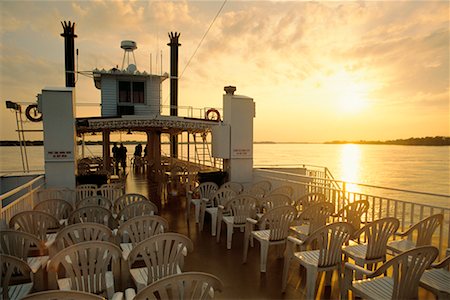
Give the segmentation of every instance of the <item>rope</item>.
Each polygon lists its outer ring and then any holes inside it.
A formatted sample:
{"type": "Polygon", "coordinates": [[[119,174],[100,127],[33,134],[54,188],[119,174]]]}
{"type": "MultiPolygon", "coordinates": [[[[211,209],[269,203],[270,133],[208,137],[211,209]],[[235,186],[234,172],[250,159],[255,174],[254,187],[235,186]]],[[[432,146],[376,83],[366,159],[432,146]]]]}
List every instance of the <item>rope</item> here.
{"type": "Polygon", "coordinates": [[[188,61],[186,65],[180,75],[179,78],[180,79],[182,78],[185,71],[189,65],[193,58],[195,56],[203,41],[209,32],[213,25],[216,20],[221,12],[227,1],[228,0],[224,0],[219,10],[209,26],[207,30],[201,39],[197,47],[192,55],[188,61]]]}

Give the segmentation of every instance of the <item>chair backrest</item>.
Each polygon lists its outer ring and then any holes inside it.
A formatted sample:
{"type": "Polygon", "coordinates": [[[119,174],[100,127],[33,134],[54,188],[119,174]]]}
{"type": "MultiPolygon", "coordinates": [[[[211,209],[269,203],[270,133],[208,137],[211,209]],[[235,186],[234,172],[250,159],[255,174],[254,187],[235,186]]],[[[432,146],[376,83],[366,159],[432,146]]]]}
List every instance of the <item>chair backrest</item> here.
{"type": "Polygon", "coordinates": [[[242,184],[238,182],[236,182],[228,181],[221,185],[220,188],[228,188],[233,190],[238,194],[242,192],[244,188],[242,184]]]}
{"type": "Polygon", "coordinates": [[[130,268],[137,259],[144,261],[148,273],[147,284],[149,284],[168,275],[176,274],[182,261],[185,249],[190,253],[193,249],[193,243],[188,237],[177,233],[162,233],[148,238],[134,246],[130,252],[128,258],[128,264],[130,268]]]}
{"type": "Polygon", "coordinates": [[[294,219],[296,215],[296,209],[292,206],[281,206],[269,210],[263,215],[259,221],[260,229],[266,229],[270,230],[269,239],[271,241],[276,241],[286,239],[289,231],[289,228],[294,219]]]}
{"type": "Polygon", "coordinates": [[[61,199],[50,199],[39,202],[35,205],[33,209],[35,210],[42,211],[46,212],[56,217],[58,220],[63,219],[67,219],[70,214],[73,210],[73,208],[71,204],[65,200],[61,199]]]}
{"type": "Polygon", "coordinates": [[[75,244],[88,241],[104,241],[113,242],[113,235],[112,230],[108,227],[98,223],[86,222],[84,223],[79,223],[67,226],[61,229],[56,235],[54,244],[58,251],[68,247],[75,244]]]}
{"type": "Polygon", "coordinates": [[[194,195],[198,193],[198,198],[204,198],[211,199],[212,197],[219,188],[217,184],[213,182],[203,182],[198,185],[194,191],[194,195]]]}
{"type": "Polygon", "coordinates": [[[113,210],[117,213],[118,213],[126,206],[132,203],[142,201],[149,201],[149,199],[143,195],[142,194],[132,193],[128,193],[121,196],[114,202],[113,206],[113,210]]]}
{"type": "Polygon", "coordinates": [[[11,229],[15,229],[27,232],[32,234],[38,237],[42,241],[47,241],[47,231],[50,229],[55,229],[60,228],[59,220],[52,215],[48,213],[40,211],[32,211],[24,211],[17,214],[12,217],[10,221],[9,226],[11,229]]]}
{"type": "Polygon", "coordinates": [[[44,255],[45,247],[41,240],[40,240],[34,235],[30,233],[11,229],[5,230],[0,230],[0,251],[1,253],[15,256],[25,260],[30,256],[30,250],[34,250],[37,246],[40,253],[40,255],[44,255]]]}
{"type": "Polygon", "coordinates": [[[200,299],[213,299],[215,296],[215,292],[221,292],[223,288],[223,283],[215,276],[210,274],[198,272],[187,272],[179,274],[171,275],[151,284],[139,292],[134,299],[136,300],[157,299],[165,300],[174,299],[184,300],[185,299],[195,300],[200,299]]]}
{"type": "Polygon", "coordinates": [[[406,251],[394,257],[385,263],[372,274],[370,277],[379,276],[386,272],[387,268],[393,267],[392,275],[394,283],[392,299],[418,299],[418,288],[420,279],[426,269],[428,269],[439,253],[438,249],[432,246],[421,246],[416,248],[406,251]]]}
{"type": "Polygon", "coordinates": [[[78,185],[76,188],[76,197],[77,201],[76,202],[80,201],[85,198],[88,197],[93,196],[97,194],[97,185],[93,184],[84,184],[82,185],[78,185]]]}
{"type": "Polygon", "coordinates": [[[140,216],[129,219],[125,222],[119,227],[118,232],[118,237],[123,237],[126,232],[133,246],[154,235],[166,232],[168,229],[168,224],[167,220],[159,216],[140,216]]]}
{"type": "Polygon", "coordinates": [[[247,218],[254,218],[256,214],[257,207],[258,201],[256,198],[249,195],[239,195],[227,201],[224,206],[226,211],[230,211],[231,215],[233,216],[233,220],[234,224],[238,224],[245,225],[247,218]]]}
{"type": "Polygon", "coordinates": [[[270,181],[266,180],[263,180],[253,183],[251,187],[249,188],[262,188],[265,192],[265,194],[268,194],[270,191],[272,187],[272,185],[270,181]]]}
{"type": "Polygon", "coordinates": [[[337,214],[337,215],[341,217],[347,222],[353,225],[355,230],[358,230],[361,226],[361,218],[363,214],[368,212],[369,206],[369,201],[367,200],[359,200],[350,203],[343,207],[337,214]]]}
{"type": "Polygon", "coordinates": [[[210,203],[213,207],[217,207],[219,205],[223,205],[229,200],[237,196],[237,194],[234,190],[226,188],[220,188],[222,189],[218,189],[214,195],[212,197],[210,203]]]}
{"type": "Polygon", "coordinates": [[[65,269],[65,278],[70,278],[70,286],[71,290],[76,290],[88,292],[96,294],[104,293],[106,290],[106,273],[111,269],[112,259],[117,260],[121,257],[122,253],[121,249],[117,246],[109,242],[99,241],[89,241],[75,244],[64,249],[57,253],[49,262],[48,266],[49,272],[53,272],[58,276],[60,264],[65,269]]]}
{"type": "Polygon", "coordinates": [[[100,195],[104,197],[109,199],[111,203],[114,203],[119,197],[123,195],[123,189],[119,186],[116,184],[108,184],[107,186],[103,185],[97,190],[100,195]]]}
{"type": "Polygon", "coordinates": [[[260,199],[259,198],[258,204],[261,211],[261,212],[265,212],[270,209],[281,206],[287,206],[292,204],[291,198],[286,195],[280,194],[270,194],[260,199]]]}
{"type": "Polygon", "coordinates": [[[310,205],[303,210],[298,216],[296,220],[299,224],[305,223],[309,223],[309,230],[308,234],[312,233],[327,223],[327,219],[334,213],[334,205],[329,202],[319,202],[310,205]]]}
{"type": "Polygon", "coordinates": [[[41,189],[36,192],[38,202],[39,202],[50,199],[63,199],[63,191],[62,189],[54,188],[44,188],[46,189],[41,189]]]}
{"type": "Polygon", "coordinates": [[[268,195],[272,195],[279,194],[289,196],[287,197],[291,198],[293,197],[294,189],[290,186],[286,185],[282,185],[270,191],[268,195]]]}
{"type": "Polygon", "coordinates": [[[316,192],[312,192],[314,193],[308,193],[302,196],[298,199],[295,201],[295,205],[298,210],[300,211],[306,208],[311,205],[316,204],[314,203],[326,202],[326,195],[322,193],[316,192]]]}
{"type": "Polygon", "coordinates": [[[141,216],[151,215],[159,213],[158,212],[158,210],[157,205],[150,201],[141,201],[139,202],[131,203],[120,210],[116,218],[119,222],[123,222],[128,220],[134,217],[141,216]]]}
{"type": "Polygon", "coordinates": [[[103,196],[97,195],[93,196],[87,197],[77,202],[76,207],[77,208],[83,207],[86,206],[100,206],[105,208],[109,210],[112,206],[112,202],[107,198],[103,196]]]}
{"type": "Polygon", "coordinates": [[[103,224],[110,227],[110,228],[115,227],[115,220],[110,210],[100,206],[85,206],[77,209],[72,212],[69,218],[69,224],[81,223],[90,222],[96,223],[103,224]]]}
{"type": "MultiPolygon", "coordinates": [[[[2,299],[6,300],[10,299],[9,290],[11,288],[15,288],[12,283],[16,278],[20,280],[20,282],[33,282],[33,277],[31,269],[27,263],[21,259],[17,257],[9,255],[4,254],[0,254],[1,277],[0,278],[1,282],[2,294],[2,299]]],[[[15,299],[14,297],[11,299],[15,299]]]]}
{"type": "Polygon", "coordinates": [[[264,197],[266,193],[264,189],[260,187],[257,186],[253,187],[253,186],[248,189],[247,189],[242,192],[243,194],[247,194],[253,196],[257,198],[264,198],[264,197]]]}
{"type": "Polygon", "coordinates": [[[346,222],[336,222],[325,226],[324,226],[312,233],[304,240],[304,245],[314,245],[315,248],[319,250],[319,254],[318,267],[325,267],[334,266],[342,262],[342,245],[350,239],[354,231],[352,225],[346,222]]]}
{"type": "Polygon", "coordinates": [[[106,298],[91,293],[79,291],[56,290],[50,290],[48,291],[44,291],[30,294],[21,299],[24,300],[78,300],[103,300],[106,298]]]}
{"type": "Polygon", "coordinates": [[[415,230],[417,231],[416,246],[420,246],[431,245],[433,235],[435,230],[442,224],[443,220],[443,214],[436,214],[422,220],[414,225],[410,228],[411,232],[415,230]]]}
{"type": "Polygon", "coordinates": [[[367,244],[366,259],[375,259],[385,257],[387,250],[387,243],[389,238],[398,230],[399,226],[399,220],[395,218],[391,217],[386,217],[369,223],[353,234],[356,237],[360,237],[363,233],[367,244]]]}

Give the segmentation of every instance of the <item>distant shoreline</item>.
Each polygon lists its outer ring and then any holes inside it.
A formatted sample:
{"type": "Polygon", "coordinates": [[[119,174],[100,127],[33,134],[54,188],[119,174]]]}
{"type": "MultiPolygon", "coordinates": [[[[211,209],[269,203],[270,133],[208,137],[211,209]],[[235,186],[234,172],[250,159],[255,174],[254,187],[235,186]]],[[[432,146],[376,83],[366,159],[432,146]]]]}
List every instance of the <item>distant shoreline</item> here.
{"type": "MultiPolygon", "coordinates": [[[[414,138],[402,139],[383,141],[367,141],[363,140],[357,141],[339,141],[339,140],[323,142],[285,142],[263,141],[257,141],[253,144],[358,144],[381,145],[395,145],[418,146],[450,146],[450,137],[437,136],[435,137],[430,137],[414,138]]],[[[0,146],[20,146],[19,141],[6,140],[4,141],[0,141],[0,146]]],[[[43,146],[43,141],[39,140],[37,141],[26,141],[26,146],[43,146]]],[[[85,144],[88,145],[101,145],[103,141],[86,141],[85,144]]],[[[126,144],[135,144],[142,143],[142,141],[130,141],[126,144]]]]}

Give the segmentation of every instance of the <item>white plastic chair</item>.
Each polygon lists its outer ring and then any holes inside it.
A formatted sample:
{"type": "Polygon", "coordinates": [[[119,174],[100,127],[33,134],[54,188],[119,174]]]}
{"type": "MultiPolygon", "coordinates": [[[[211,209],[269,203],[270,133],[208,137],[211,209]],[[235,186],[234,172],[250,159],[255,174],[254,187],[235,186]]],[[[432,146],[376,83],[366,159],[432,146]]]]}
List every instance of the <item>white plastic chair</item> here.
{"type": "Polygon", "coordinates": [[[187,237],[177,233],[162,233],[148,238],[134,246],[128,256],[127,261],[131,276],[139,292],[147,285],[167,276],[180,273],[182,269],[185,255],[193,250],[193,242],[187,237]],[[138,260],[142,260],[146,266],[143,267],[133,268],[133,263],[138,260]]]}
{"type": "Polygon", "coordinates": [[[235,197],[238,194],[234,190],[226,188],[218,189],[215,194],[209,199],[202,199],[200,210],[200,223],[199,227],[202,232],[204,225],[205,214],[208,213],[211,217],[211,236],[215,236],[217,231],[216,228],[217,222],[218,206],[223,205],[229,200],[235,197]]]}
{"type": "Polygon", "coordinates": [[[134,246],[146,239],[155,235],[163,233],[168,230],[168,224],[167,220],[159,216],[140,216],[132,218],[123,223],[119,228],[117,232],[117,236],[119,237],[120,247],[122,248],[124,260],[128,258],[129,253],[134,246]]]}
{"type": "Polygon", "coordinates": [[[11,300],[20,299],[26,295],[32,290],[33,286],[33,274],[28,264],[21,259],[13,256],[4,254],[0,254],[0,259],[1,273],[0,280],[1,278],[0,294],[2,295],[2,299],[6,300],[13,299],[11,300]],[[18,282],[15,282],[15,279],[18,279],[18,282]]]}
{"type": "Polygon", "coordinates": [[[120,297],[123,293],[115,291],[114,273],[118,274],[118,267],[121,266],[117,263],[121,255],[121,251],[119,247],[111,243],[102,241],[89,241],[75,244],[62,250],[52,257],[48,264],[49,276],[55,276],[60,290],[74,290],[83,291],[105,296],[109,299],[116,297],[120,297]],[[58,273],[61,265],[65,272],[65,277],[60,278],[58,273]]]}
{"type": "Polygon", "coordinates": [[[110,209],[112,208],[112,202],[107,198],[103,196],[97,195],[93,196],[87,197],[77,202],[76,207],[77,209],[81,207],[88,206],[100,206],[105,208],[109,210],[110,209]]]}
{"type": "Polygon", "coordinates": [[[288,234],[289,228],[296,215],[296,211],[294,207],[290,206],[279,206],[268,211],[258,220],[247,218],[245,230],[244,243],[243,263],[247,261],[248,247],[252,237],[253,238],[260,242],[260,272],[266,272],[267,258],[269,246],[274,245],[285,245],[288,234]],[[258,229],[254,230],[254,225],[257,225],[258,229]]]}
{"type": "Polygon", "coordinates": [[[200,210],[202,199],[210,199],[218,189],[218,185],[213,182],[203,182],[197,186],[194,190],[188,191],[186,199],[187,200],[186,207],[186,216],[188,221],[190,214],[190,209],[191,205],[194,205],[195,213],[195,219],[196,223],[199,223],[200,217],[200,210]]]}
{"type": "Polygon", "coordinates": [[[102,224],[107,226],[110,228],[115,228],[117,224],[110,210],[100,206],[85,206],[77,209],[72,212],[68,220],[70,224],[90,222],[102,224]]]}
{"type": "Polygon", "coordinates": [[[294,193],[294,189],[291,186],[287,185],[282,185],[278,187],[271,190],[270,191],[268,194],[269,195],[284,195],[292,199],[294,193]]]}
{"type": "Polygon", "coordinates": [[[312,192],[314,193],[308,193],[302,196],[295,201],[295,206],[299,212],[316,203],[326,202],[327,199],[325,194],[316,192],[312,192]]]}
{"type": "Polygon", "coordinates": [[[180,300],[215,299],[215,292],[221,292],[223,288],[223,283],[215,276],[210,274],[198,272],[184,272],[186,273],[170,275],[151,284],[134,296],[134,290],[127,295],[127,299],[143,300],[152,299],[159,299],[163,300],[176,299],[180,300]]]}
{"type": "Polygon", "coordinates": [[[45,291],[29,294],[21,300],[101,300],[106,298],[94,294],[80,291],[72,291],[52,290],[45,291]]]}
{"type": "MultiPolygon", "coordinates": [[[[353,234],[353,238],[359,238],[363,237],[368,243],[359,243],[354,245],[350,245],[343,248],[343,252],[346,258],[350,258],[354,260],[356,264],[362,267],[366,265],[371,269],[373,264],[386,261],[387,244],[388,240],[397,230],[399,226],[399,220],[395,218],[390,217],[377,220],[364,226],[353,234]]],[[[361,275],[357,273],[357,279],[362,279],[361,275]]]]}
{"type": "Polygon", "coordinates": [[[229,181],[224,183],[219,187],[222,188],[228,188],[233,190],[238,194],[240,194],[244,189],[243,185],[241,184],[242,183],[229,181]]]}
{"type": "Polygon", "coordinates": [[[449,269],[450,263],[450,252],[447,257],[437,264],[433,264],[431,269],[425,271],[422,276],[419,284],[424,288],[431,291],[436,295],[438,299],[450,299],[450,273],[449,269]]]}
{"type": "Polygon", "coordinates": [[[332,214],[334,210],[334,205],[329,202],[319,202],[310,205],[300,212],[294,221],[290,229],[300,240],[303,240],[313,232],[327,224],[327,221],[332,214]]]}
{"type": "Polygon", "coordinates": [[[78,185],[76,188],[76,202],[80,201],[87,197],[93,196],[97,194],[97,185],[93,184],[81,184],[83,185],[78,185]]]}
{"type": "Polygon", "coordinates": [[[0,253],[17,257],[27,262],[34,275],[35,288],[40,289],[45,289],[45,278],[46,274],[45,271],[46,265],[49,259],[46,248],[36,236],[30,233],[16,230],[7,229],[7,230],[0,230],[0,253]]]}
{"type": "Polygon", "coordinates": [[[424,219],[420,221],[412,226],[404,232],[394,234],[400,237],[408,237],[405,239],[397,240],[389,242],[387,245],[388,250],[390,250],[395,253],[400,253],[411,249],[420,246],[431,245],[432,241],[432,237],[436,229],[442,224],[443,220],[443,214],[435,214],[424,219]],[[413,239],[415,231],[416,233],[415,239],[413,239]]]}
{"type": "Polygon", "coordinates": [[[402,253],[389,260],[374,271],[369,271],[359,266],[348,263],[345,263],[345,285],[341,292],[341,299],[347,299],[349,289],[353,292],[354,296],[358,296],[367,299],[418,299],[418,294],[419,282],[425,270],[428,268],[438,255],[438,249],[432,246],[422,246],[402,253]],[[353,281],[353,272],[359,272],[363,274],[366,279],[353,281]],[[392,272],[392,276],[383,276],[391,266],[393,268],[392,272]]]}
{"type": "Polygon", "coordinates": [[[9,225],[10,229],[15,229],[23,231],[30,233],[34,235],[40,239],[42,244],[54,238],[55,234],[49,231],[57,231],[61,226],[59,220],[52,215],[48,213],[40,211],[24,211],[19,213],[18,213],[11,218],[9,225]]]}
{"type": "Polygon", "coordinates": [[[220,240],[221,228],[222,220],[227,226],[227,249],[231,249],[232,241],[232,237],[234,228],[238,228],[242,231],[244,231],[246,223],[247,218],[255,218],[258,200],[252,196],[246,195],[239,195],[234,198],[228,201],[223,205],[218,205],[218,214],[217,218],[218,222],[217,227],[217,242],[221,241],[220,240]],[[229,212],[229,215],[224,215],[223,212],[229,212]]]}
{"type": "Polygon", "coordinates": [[[33,210],[43,211],[48,213],[52,215],[61,221],[67,219],[69,215],[73,210],[73,208],[71,204],[65,200],[61,199],[49,199],[40,202],[34,206],[33,210]]]}
{"type": "MultiPolygon", "coordinates": [[[[354,230],[352,226],[348,223],[342,222],[338,222],[321,227],[312,233],[303,241],[293,237],[288,237],[288,242],[285,257],[282,280],[282,291],[285,291],[287,284],[287,276],[291,262],[294,260],[306,268],[306,299],[314,299],[316,291],[316,281],[319,272],[329,272],[338,269],[339,278],[341,278],[342,258],[342,253],[341,248],[344,243],[348,241],[354,230]],[[304,249],[298,252],[296,252],[297,245],[304,249]],[[312,250],[304,250],[308,246],[313,246],[312,250]]],[[[339,286],[342,288],[341,280],[339,280],[339,286]]]]}
{"type": "Polygon", "coordinates": [[[146,201],[150,201],[148,198],[141,194],[133,193],[129,193],[123,195],[116,199],[116,200],[113,204],[113,209],[114,213],[118,214],[123,208],[130,204],[135,202],[146,201]]]}
{"type": "Polygon", "coordinates": [[[132,203],[122,208],[118,213],[116,219],[119,223],[120,224],[132,218],[140,216],[153,215],[157,214],[158,210],[157,205],[150,201],[140,201],[138,202],[132,203]]]}
{"type": "Polygon", "coordinates": [[[356,230],[360,229],[362,221],[361,220],[362,216],[368,212],[369,206],[369,200],[359,200],[350,203],[346,205],[335,214],[333,215],[337,220],[350,223],[354,228],[356,230]]]}

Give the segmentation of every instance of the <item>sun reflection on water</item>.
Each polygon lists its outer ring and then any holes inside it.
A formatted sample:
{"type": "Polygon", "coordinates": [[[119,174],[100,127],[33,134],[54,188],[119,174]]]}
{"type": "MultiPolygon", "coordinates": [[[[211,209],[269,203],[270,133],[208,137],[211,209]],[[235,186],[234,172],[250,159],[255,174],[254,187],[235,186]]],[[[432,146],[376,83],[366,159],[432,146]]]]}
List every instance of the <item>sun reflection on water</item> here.
{"type": "MultiPolygon", "coordinates": [[[[351,144],[342,145],[340,158],[341,164],[342,177],[340,179],[347,182],[355,182],[357,183],[361,182],[360,177],[360,170],[361,150],[359,145],[351,144]]],[[[360,186],[353,184],[347,184],[346,187],[347,191],[356,192],[361,192],[360,186]]]]}

